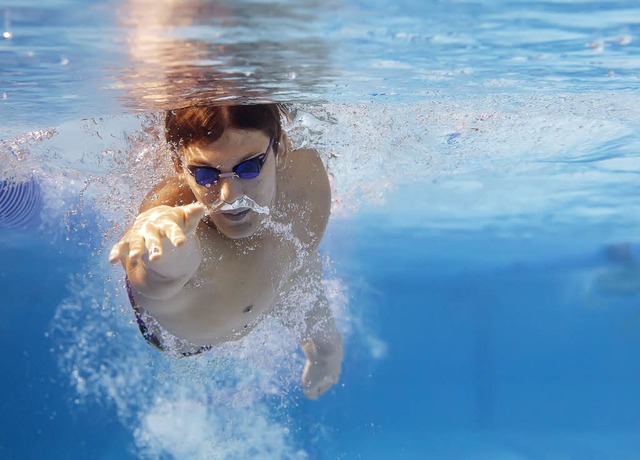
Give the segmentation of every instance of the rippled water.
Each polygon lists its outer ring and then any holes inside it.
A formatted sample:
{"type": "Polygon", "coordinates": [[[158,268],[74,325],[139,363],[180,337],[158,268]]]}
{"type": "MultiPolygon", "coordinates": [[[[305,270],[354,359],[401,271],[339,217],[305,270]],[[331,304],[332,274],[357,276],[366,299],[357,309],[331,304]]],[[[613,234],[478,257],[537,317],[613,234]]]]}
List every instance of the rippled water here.
{"type": "MultiPolygon", "coordinates": [[[[639,104],[636,89],[640,79],[637,38],[640,9],[627,2],[548,2],[492,1],[416,2],[239,2],[165,1],[160,3],[140,0],[120,2],[51,2],[49,7],[23,1],[2,7],[5,37],[0,44],[3,65],[0,74],[2,137],[9,140],[28,132],[85,119],[111,118],[196,103],[267,100],[313,104],[302,109],[314,115],[300,121],[306,131],[299,142],[319,143],[327,157],[337,152],[343,157],[334,161],[338,182],[356,182],[345,187],[372,187],[368,182],[396,183],[417,178],[488,169],[502,187],[522,174],[553,182],[549,189],[565,208],[575,190],[564,190],[562,183],[589,190],[619,181],[623,197],[606,195],[602,206],[622,206],[634,179],[639,104]],[[362,180],[353,181],[348,171],[357,167],[362,180]],[[353,163],[364,156],[366,165],[353,163]]],[[[57,149],[61,160],[78,155],[70,149],[57,149]]],[[[588,206],[588,217],[597,219],[597,212],[588,206]]],[[[549,204],[547,193],[537,201],[549,204]]]]}
{"type": "Polygon", "coordinates": [[[250,100],[354,102],[431,100],[440,96],[468,96],[494,94],[548,94],[632,90],[637,86],[639,69],[637,31],[640,11],[633,3],[610,1],[554,1],[532,3],[519,1],[341,2],[253,2],[151,1],[140,0],[117,2],[75,1],[53,2],[3,2],[4,36],[2,43],[2,118],[36,126],[78,116],[117,115],[121,109],[116,100],[129,110],[150,110],[201,101],[250,100]]]}

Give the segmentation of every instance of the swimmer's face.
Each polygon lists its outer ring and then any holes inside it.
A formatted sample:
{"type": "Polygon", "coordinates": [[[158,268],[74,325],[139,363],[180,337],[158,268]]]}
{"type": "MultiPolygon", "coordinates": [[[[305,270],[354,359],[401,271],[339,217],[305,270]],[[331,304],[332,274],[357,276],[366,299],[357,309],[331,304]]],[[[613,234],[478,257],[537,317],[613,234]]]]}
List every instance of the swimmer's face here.
{"type": "MultiPolygon", "coordinates": [[[[183,150],[182,160],[184,168],[182,173],[198,201],[208,207],[212,206],[218,199],[231,203],[246,195],[261,206],[271,206],[275,198],[276,190],[276,157],[272,148],[268,153],[257,177],[250,179],[243,179],[235,177],[222,177],[210,185],[199,185],[188,171],[188,167],[203,166],[217,168],[222,174],[231,172],[236,165],[266,152],[270,143],[269,137],[261,131],[249,130],[227,129],[217,141],[209,143],[205,141],[188,147],[183,150]]],[[[211,213],[208,218],[222,234],[233,239],[248,237],[254,234],[259,228],[265,216],[251,210],[238,210],[225,213],[211,213]]]]}

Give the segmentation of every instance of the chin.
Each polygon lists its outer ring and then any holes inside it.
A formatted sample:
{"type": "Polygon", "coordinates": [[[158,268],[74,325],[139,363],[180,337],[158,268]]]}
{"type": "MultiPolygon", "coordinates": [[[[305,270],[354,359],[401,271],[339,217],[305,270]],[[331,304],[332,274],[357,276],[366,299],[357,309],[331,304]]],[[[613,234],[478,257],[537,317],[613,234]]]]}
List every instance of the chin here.
{"type": "Polygon", "coordinates": [[[217,219],[213,222],[219,232],[229,239],[240,239],[247,238],[255,234],[260,226],[260,221],[252,219],[246,222],[242,222],[235,224],[222,221],[216,221],[217,219]]]}
{"type": "Polygon", "coordinates": [[[242,231],[235,229],[219,229],[221,233],[227,237],[227,238],[236,240],[250,237],[255,233],[255,229],[249,229],[242,231]]]}

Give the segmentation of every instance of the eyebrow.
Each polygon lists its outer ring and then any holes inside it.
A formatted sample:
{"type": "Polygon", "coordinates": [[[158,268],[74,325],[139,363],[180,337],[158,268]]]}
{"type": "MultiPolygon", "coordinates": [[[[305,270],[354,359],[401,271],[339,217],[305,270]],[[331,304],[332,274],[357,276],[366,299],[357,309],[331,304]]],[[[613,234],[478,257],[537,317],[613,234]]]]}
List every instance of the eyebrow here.
{"type": "MultiPolygon", "coordinates": [[[[234,165],[234,167],[239,164],[250,159],[257,157],[267,152],[260,152],[258,153],[251,153],[246,155],[239,161],[234,165]]],[[[192,163],[187,163],[190,165],[188,166],[203,167],[209,167],[218,170],[220,169],[217,167],[211,166],[211,164],[208,164],[197,161],[196,161],[192,163]]]]}
{"type": "Polygon", "coordinates": [[[254,153],[246,155],[244,158],[237,163],[235,164],[238,164],[244,161],[248,160],[266,153],[267,152],[256,152],[258,153],[254,153]]]}

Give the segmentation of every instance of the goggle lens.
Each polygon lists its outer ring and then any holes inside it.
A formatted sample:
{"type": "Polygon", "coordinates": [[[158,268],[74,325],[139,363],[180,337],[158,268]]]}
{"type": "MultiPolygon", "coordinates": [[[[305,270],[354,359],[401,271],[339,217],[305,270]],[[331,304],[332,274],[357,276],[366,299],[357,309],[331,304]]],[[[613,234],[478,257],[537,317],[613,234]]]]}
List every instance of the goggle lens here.
{"type": "Polygon", "coordinates": [[[196,182],[200,185],[207,185],[211,184],[215,182],[219,179],[219,173],[216,169],[207,167],[195,167],[191,169],[194,176],[196,182]]]}
{"type": "Polygon", "coordinates": [[[235,172],[237,176],[243,179],[252,179],[258,176],[260,173],[261,168],[263,164],[263,159],[265,155],[260,155],[260,156],[250,159],[239,164],[234,168],[234,172],[235,172]]]}

